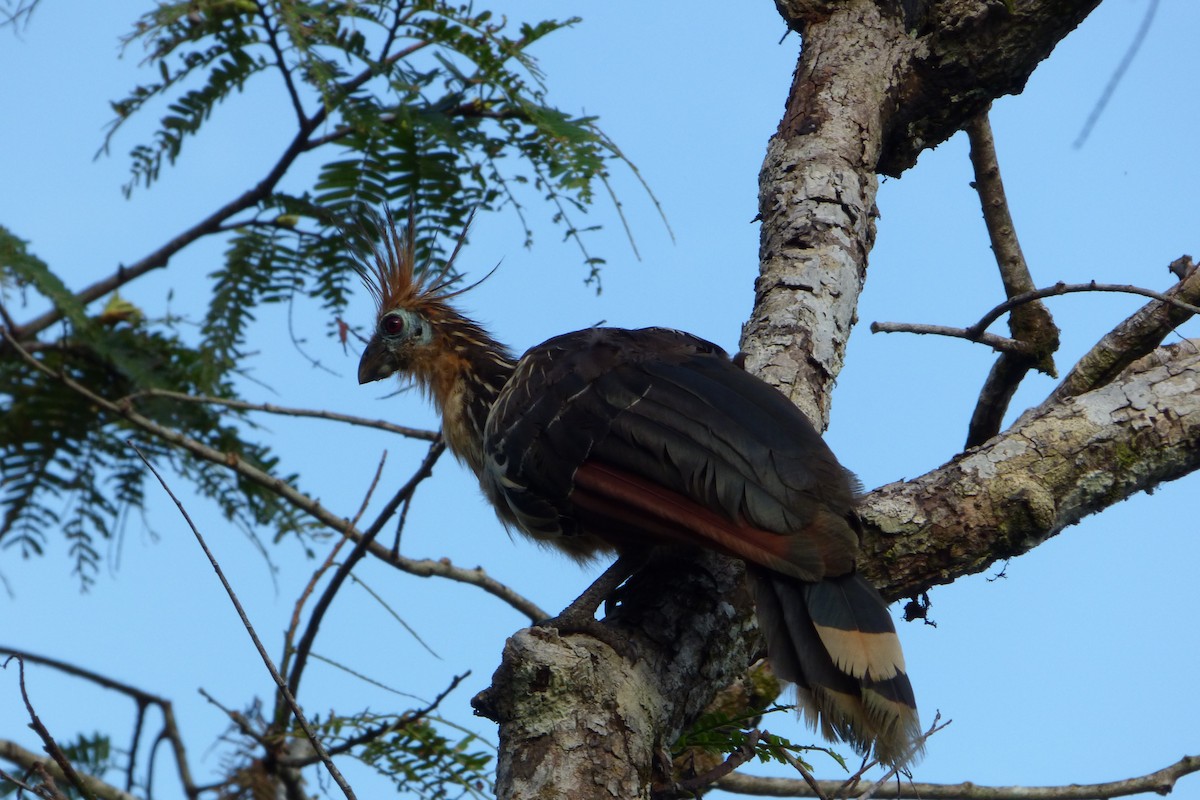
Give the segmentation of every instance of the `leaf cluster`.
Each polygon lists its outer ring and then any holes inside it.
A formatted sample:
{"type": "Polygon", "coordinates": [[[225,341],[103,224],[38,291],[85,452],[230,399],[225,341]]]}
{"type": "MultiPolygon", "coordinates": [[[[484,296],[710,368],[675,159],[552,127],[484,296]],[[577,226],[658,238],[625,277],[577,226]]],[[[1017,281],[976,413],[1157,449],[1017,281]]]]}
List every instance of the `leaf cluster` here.
{"type": "Polygon", "coordinates": [[[336,719],[326,725],[325,730],[333,742],[356,740],[382,727],[388,732],[378,736],[369,736],[369,741],[353,752],[358,759],[394,783],[398,790],[428,800],[463,797],[489,797],[494,795],[490,766],[492,755],[480,749],[480,741],[476,735],[468,732],[458,739],[449,738],[431,718],[408,719],[366,713],[350,719],[336,719]]]}
{"type": "MultiPolygon", "coordinates": [[[[279,462],[267,447],[244,436],[250,421],[197,404],[178,404],[143,393],[161,388],[214,397],[232,397],[235,391],[227,373],[214,368],[209,350],[187,346],[170,323],[153,327],[128,303],[111,303],[98,315],[90,317],[46,265],[26,250],[25,243],[0,226],[0,266],[24,284],[57,301],[67,320],[59,339],[42,343],[31,352],[41,370],[7,353],[0,360],[0,397],[8,408],[0,421],[0,505],[0,546],[30,556],[43,554],[50,531],[62,530],[73,571],[84,588],[94,580],[102,558],[98,542],[111,538],[128,512],[144,507],[146,472],[127,440],[142,433],[118,413],[85,401],[68,385],[69,380],[104,398],[123,401],[151,420],[271,473],[279,462]]],[[[213,469],[179,453],[167,443],[151,439],[140,442],[144,451],[170,463],[219,506],[226,517],[248,531],[269,523],[279,535],[303,531],[306,525],[295,510],[283,504],[276,495],[227,471],[213,469]]]]}
{"type": "Polygon", "coordinates": [[[672,755],[677,761],[692,749],[722,756],[738,752],[752,742],[753,751],[752,756],[762,763],[775,762],[790,764],[796,759],[808,770],[811,766],[800,758],[800,754],[817,750],[828,755],[846,770],[844,758],[827,747],[798,745],[786,738],[760,729],[759,724],[765,714],[794,711],[793,706],[773,706],[749,712],[728,713],[724,711],[713,711],[702,715],[680,737],[672,747],[672,755]]]}

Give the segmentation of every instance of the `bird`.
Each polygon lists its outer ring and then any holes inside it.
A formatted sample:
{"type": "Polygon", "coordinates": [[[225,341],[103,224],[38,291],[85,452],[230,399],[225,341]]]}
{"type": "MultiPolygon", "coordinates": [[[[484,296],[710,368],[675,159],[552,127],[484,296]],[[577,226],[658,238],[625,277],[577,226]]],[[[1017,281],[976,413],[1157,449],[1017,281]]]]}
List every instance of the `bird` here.
{"type": "Polygon", "coordinates": [[[919,756],[922,742],[915,699],[894,625],[879,592],[855,569],[861,528],[855,509],[859,487],[803,413],[778,390],[740,367],[718,345],[675,329],[592,327],[554,337],[518,357],[451,302],[464,291],[445,280],[458,248],[441,270],[416,270],[412,221],[406,234],[385,223],[380,242],[359,266],[376,304],[376,320],[357,369],[360,385],[397,375],[418,385],[441,413],[443,441],[476,476],[504,525],[580,560],[661,545],[704,547],[743,560],[771,665],[780,678],[795,685],[800,709],[814,729],[888,765],[905,766],[919,756]]]}

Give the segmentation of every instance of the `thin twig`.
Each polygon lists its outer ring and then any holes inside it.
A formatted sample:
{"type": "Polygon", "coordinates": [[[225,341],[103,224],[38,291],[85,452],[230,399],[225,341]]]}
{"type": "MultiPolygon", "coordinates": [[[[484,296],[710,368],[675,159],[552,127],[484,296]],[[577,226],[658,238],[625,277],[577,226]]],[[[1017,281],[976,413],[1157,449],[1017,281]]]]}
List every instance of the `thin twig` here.
{"type": "Polygon", "coordinates": [[[148,397],[165,398],[189,403],[219,405],[235,409],[298,417],[315,418],[346,423],[355,426],[374,428],[425,441],[435,441],[440,434],[436,431],[401,426],[381,420],[372,420],[351,415],[319,409],[307,409],[281,406],[269,403],[252,403],[234,399],[195,395],[168,390],[151,388],[127,396],[118,402],[133,401],[148,397]]]}
{"type": "Polygon", "coordinates": [[[1019,354],[1027,354],[1031,351],[1028,344],[1009,338],[986,332],[976,334],[972,329],[920,323],[873,322],[870,327],[871,333],[912,333],[922,335],[937,335],[955,338],[960,338],[987,345],[998,352],[1011,352],[1019,354]]]}
{"type": "Polygon", "coordinates": [[[46,751],[53,759],[71,785],[78,789],[86,800],[95,800],[95,796],[81,778],[37,714],[28,695],[25,682],[24,661],[20,656],[12,655],[2,665],[5,669],[10,661],[16,660],[18,664],[18,678],[20,692],[30,720],[29,726],[38,734],[46,751]]]}
{"type": "Polygon", "coordinates": [[[993,308],[968,330],[982,332],[1003,314],[1023,304],[1048,297],[1081,292],[1101,292],[1134,294],[1152,298],[1182,309],[1194,314],[1200,314],[1200,307],[1179,300],[1163,293],[1131,285],[1110,284],[1091,281],[1086,283],[1069,284],[1060,281],[1053,286],[1020,294],[993,308]]]}
{"type": "MultiPolygon", "coordinates": [[[[119,267],[114,273],[74,293],[74,301],[82,306],[91,303],[146,273],[165,266],[174,255],[193,242],[218,230],[225,220],[269,197],[296,159],[325,142],[313,143],[312,136],[325,122],[337,104],[322,102],[297,132],[267,174],[251,188],[133,264],[119,267]]],[[[416,43],[390,56],[377,65],[369,67],[338,85],[337,97],[345,98],[394,63],[431,44],[425,41],[416,43]]],[[[62,310],[58,305],[21,326],[11,326],[15,338],[31,337],[62,319],[62,310]]]]}
{"type": "MultiPolygon", "coordinates": [[[[1152,301],[1118,324],[1080,359],[1045,402],[1058,402],[1108,384],[1130,364],[1158,347],[1171,332],[1191,316],[1190,312],[1156,301],[1152,301]]],[[[1191,303],[1200,302],[1200,271],[1189,256],[1184,256],[1171,263],[1170,270],[1180,278],[1179,283],[1167,291],[1165,295],[1191,303]]]]}
{"type": "MultiPolygon", "coordinates": [[[[423,708],[411,711],[392,721],[360,733],[329,749],[330,755],[337,755],[347,752],[355,747],[371,742],[381,736],[428,717],[457,686],[470,675],[470,671],[454,676],[448,686],[423,708]]],[[[300,768],[316,763],[316,757],[310,757],[280,759],[280,764],[285,767],[300,768]]]]}
{"type": "Polygon", "coordinates": [[[879,788],[889,784],[892,778],[896,776],[910,759],[917,753],[923,749],[928,739],[935,734],[951,724],[952,720],[948,720],[944,723],[940,723],[941,717],[939,710],[935,716],[929,728],[911,744],[909,749],[904,758],[900,759],[877,781],[873,785],[866,787],[862,794],[858,796],[857,800],[870,800],[876,793],[879,788]]]}
{"type": "Polygon", "coordinates": [[[130,445],[154,476],[179,510],[198,542],[218,577],[268,670],[309,741],[313,746],[332,778],[349,800],[357,800],[354,792],[331,759],[310,725],[292,693],[288,691],[286,683],[279,673],[257,634],[238,598],[200,532],[194,524],[185,508],[153,465],[131,440],[130,445]]]}
{"type": "Polygon", "coordinates": [[[1080,149],[1086,141],[1099,118],[1114,94],[1116,89],[1145,40],[1158,7],[1158,0],[1150,0],[1138,30],[1094,107],[1092,109],[1079,135],[1073,144],[1074,149],[1080,149]]]}
{"type": "Polygon", "coordinates": [[[785,761],[800,773],[804,782],[813,792],[815,797],[820,798],[820,800],[827,800],[827,796],[817,780],[799,759],[791,753],[786,750],[781,750],[780,755],[785,761]]]}
{"type": "Polygon", "coordinates": [[[1163,293],[1131,285],[1109,284],[1092,282],[1072,284],[1060,282],[1048,287],[1017,295],[990,310],[976,323],[966,328],[956,328],[945,326],[916,323],[872,322],[870,329],[876,333],[889,333],[900,332],[943,335],[987,344],[997,350],[1021,350],[1022,344],[1012,340],[986,333],[986,328],[1006,312],[1025,303],[1049,297],[1082,292],[1100,292],[1133,294],[1152,298],[1192,314],[1200,314],[1200,307],[1163,293]]]}
{"type": "MultiPolygon", "coordinates": [[[[294,605],[293,614],[286,632],[284,642],[284,651],[280,673],[289,674],[291,657],[293,652],[292,644],[300,624],[300,615],[307,600],[311,595],[321,577],[335,562],[337,554],[348,540],[346,537],[341,537],[334,545],[324,562],[313,574],[294,605]]],[[[377,466],[376,472],[368,488],[358,511],[348,526],[354,528],[365,511],[382,475],[388,454],[384,451],[377,466]]]]}
{"type": "MultiPolygon", "coordinates": [[[[364,557],[383,525],[382,517],[359,538],[353,549],[332,577],[314,607],[307,626],[296,648],[293,666],[288,679],[288,685],[292,693],[297,692],[304,666],[321,622],[334,597],[355,565],[364,557]]],[[[431,474],[434,465],[445,449],[444,442],[438,441],[432,444],[423,461],[411,478],[400,489],[389,504],[395,506],[413,493],[421,482],[431,474]]]]}
{"type": "Polygon", "coordinates": [[[278,33],[272,24],[272,20],[263,3],[255,0],[255,4],[264,29],[267,33],[267,45],[275,57],[276,66],[281,74],[289,97],[292,103],[298,124],[301,128],[308,122],[299,93],[294,82],[278,40],[278,33]]]}

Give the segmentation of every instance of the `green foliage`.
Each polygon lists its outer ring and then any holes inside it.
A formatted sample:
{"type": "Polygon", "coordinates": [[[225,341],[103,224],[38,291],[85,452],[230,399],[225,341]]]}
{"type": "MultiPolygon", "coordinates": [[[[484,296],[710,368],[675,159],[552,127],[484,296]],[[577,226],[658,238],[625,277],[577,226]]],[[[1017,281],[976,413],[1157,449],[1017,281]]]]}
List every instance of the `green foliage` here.
{"type": "Polygon", "coordinates": [[[230,472],[207,467],[133,425],[122,415],[82,400],[68,380],[105,399],[118,400],[143,417],[235,458],[250,462],[270,474],[278,465],[268,448],[244,438],[242,428],[210,406],[178,403],[145,392],[161,389],[219,397],[232,397],[232,384],[218,379],[205,353],[185,345],[174,332],[157,330],[121,315],[114,324],[91,320],[31,354],[44,371],[16,358],[0,359],[0,395],[9,406],[0,423],[0,470],[4,515],[0,525],[0,544],[29,556],[43,553],[48,532],[60,528],[66,538],[73,571],[85,587],[94,579],[101,559],[98,542],[111,537],[125,514],[144,505],[145,468],[126,440],[135,436],[146,456],[167,461],[221,507],[226,517],[248,531],[259,525],[271,525],[279,535],[303,531],[306,523],[273,493],[230,472]]]}
{"type": "Polygon", "coordinates": [[[495,794],[490,772],[491,754],[480,750],[480,742],[474,734],[466,733],[457,740],[447,737],[429,718],[409,719],[365,713],[352,719],[335,719],[325,725],[324,730],[336,750],[338,741],[347,742],[370,739],[351,751],[357,758],[393,782],[398,790],[429,800],[463,797],[490,797],[495,794]]]}
{"type": "MultiPolygon", "coordinates": [[[[576,20],[510,25],[473,6],[436,0],[304,1],[293,0],[180,0],[160,3],[139,19],[123,44],[142,48],[151,78],[112,104],[115,115],[101,150],[108,151],[133,117],[158,116],[151,138],[133,146],[127,194],[152,187],[231,96],[247,90],[283,92],[295,115],[294,135],[262,178],[216,213],[127,268],[134,274],[163,265],[190,242],[211,235],[225,236],[225,259],[211,274],[212,293],[194,321],[128,309],[116,295],[98,315],[16,236],[0,226],[0,289],[6,309],[13,292],[45,298],[62,324],[17,337],[45,370],[34,369],[12,346],[0,348],[0,403],[12,408],[0,424],[0,546],[28,556],[41,554],[55,529],[66,535],[73,569],[85,587],[96,573],[103,541],[143,502],[143,469],[125,440],[135,434],[149,457],[168,460],[243,529],[269,526],[276,537],[304,529],[296,511],[265,490],[225,470],[206,468],[81,394],[64,379],[184,435],[290,482],[243,413],[153,396],[157,390],[235,399],[255,319],[265,304],[302,303],[317,307],[331,334],[345,335],[340,319],[357,280],[358,253],[369,252],[379,233],[375,215],[384,210],[403,221],[412,212],[421,264],[438,264],[475,211],[512,208],[523,225],[525,196],[551,203],[555,220],[579,242],[581,233],[570,217],[589,208],[612,160],[625,160],[589,117],[575,117],[549,105],[541,74],[528,48],[576,20]],[[287,185],[284,179],[297,159],[321,154],[311,187],[287,185]]],[[[584,253],[591,278],[603,261],[584,253]]]]}
{"type": "MultiPolygon", "coordinates": [[[[77,772],[97,778],[102,780],[107,772],[116,766],[109,736],[96,733],[89,736],[80,734],[73,743],[59,743],[62,751],[77,772]]],[[[65,781],[56,782],[57,789],[67,797],[73,799],[82,797],[78,790],[65,781]]],[[[0,781],[0,798],[9,796],[18,789],[17,785],[0,781]]],[[[41,785],[35,775],[30,775],[25,779],[29,785],[35,788],[41,785]]]]}
{"type": "Polygon", "coordinates": [[[841,755],[826,747],[798,745],[783,737],[772,734],[759,728],[761,717],[767,714],[793,711],[793,707],[773,705],[769,708],[732,715],[719,711],[704,714],[676,741],[672,749],[672,756],[677,758],[690,749],[723,755],[734,753],[747,745],[752,730],[759,729],[760,734],[755,741],[753,748],[754,755],[761,763],[774,762],[789,764],[794,757],[807,769],[813,769],[799,754],[816,751],[824,753],[837,762],[842,769],[846,770],[846,764],[841,755]]]}

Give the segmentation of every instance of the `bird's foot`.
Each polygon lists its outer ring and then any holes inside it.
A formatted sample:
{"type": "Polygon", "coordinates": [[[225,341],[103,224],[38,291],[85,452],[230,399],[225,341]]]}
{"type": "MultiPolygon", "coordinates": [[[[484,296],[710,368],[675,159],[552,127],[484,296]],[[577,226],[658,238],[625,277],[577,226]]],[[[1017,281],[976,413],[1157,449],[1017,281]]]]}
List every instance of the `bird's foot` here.
{"type": "Polygon", "coordinates": [[[538,623],[538,627],[557,629],[561,633],[581,633],[589,635],[606,644],[623,657],[631,661],[636,657],[629,639],[613,628],[595,619],[595,613],[601,604],[606,604],[606,612],[610,610],[607,604],[624,581],[646,562],[647,553],[623,554],[575,600],[556,616],[538,623]]]}

